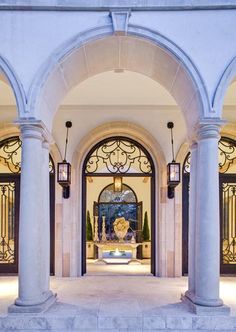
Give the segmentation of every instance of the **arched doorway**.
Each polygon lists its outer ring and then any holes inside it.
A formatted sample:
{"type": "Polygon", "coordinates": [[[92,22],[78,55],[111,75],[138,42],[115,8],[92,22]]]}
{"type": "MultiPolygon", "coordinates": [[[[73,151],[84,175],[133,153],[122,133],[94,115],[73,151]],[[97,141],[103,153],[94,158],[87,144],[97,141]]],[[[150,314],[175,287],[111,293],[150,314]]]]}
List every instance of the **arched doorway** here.
{"type": "MultiPolygon", "coordinates": [[[[22,144],[21,140],[17,135],[0,141],[0,226],[0,273],[6,274],[13,273],[18,273],[18,249],[19,227],[20,190],[21,160],[21,154],[22,144]]],[[[50,154],[49,166],[50,180],[50,273],[54,275],[54,227],[55,209],[54,205],[55,199],[55,168],[53,160],[50,154]]]]}
{"type": "Polygon", "coordinates": [[[100,142],[92,148],[86,157],[83,166],[83,198],[82,207],[83,205],[82,248],[82,267],[83,275],[86,271],[86,225],[89,213],[93,226],[93,243],[91,244],[95,246],[94,258],[99,258],[101,254],[96,254],[96,247],[100,248],[101,243],[111,246],[118,241],[117,235],[114,230],[114,222],[119,218],[123,218],[129,222],[129,227],[125,235],[124,242],[127,247],[133,240],[137,245],[137,258],[142,258],[142,243],[144,220],[144,214],[146,213],[150,230],[150,238],[151,250],[150,254],[151,262],[151,273],[155,274],[155,254],[156,250],[155,231],[155,213],[154,209],[155,195],[155,168],[151,157],[147,150],[137,142],[127,137],[110,137],[100,142]]]}
{"type": "MultiPolygon", "coordinates": [[[[222,137],[219,142],[218,148],[219,154],[219,184],[220,206],[220,272],[223,274],[236,274],[236,141],[226,137],[222,137]]],[[[188,272],[188,228],[189,218],[188,214],[189,208],[189,196],[190,164],[191,156],[188,152],[184,162],[182,171],[183,185],[183,189],[182,193],[183,197],[183,203],[182,207],[183,211],[182,244],[182,272],[185,276],[188,272]]]]}

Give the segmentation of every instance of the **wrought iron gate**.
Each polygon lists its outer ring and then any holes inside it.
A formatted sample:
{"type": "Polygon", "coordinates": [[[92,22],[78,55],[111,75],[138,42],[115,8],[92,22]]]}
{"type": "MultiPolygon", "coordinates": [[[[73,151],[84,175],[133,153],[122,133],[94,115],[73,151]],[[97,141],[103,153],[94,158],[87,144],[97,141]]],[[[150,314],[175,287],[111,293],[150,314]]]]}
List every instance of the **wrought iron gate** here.
{"type": "Polygon", "coordinates": [[[236,274],[236,180],[235,176],[225,176],[220,178],[220,191],[221,213],[221,273],[226,274],[236,274]]]}
{"type": "MultiPolygon", "coordinates": [[[[22,143],[19,137],[10,137],[10,138],[0,141],[0,273],[4,274],[17,273],[18,271],[18,249],[19,227],[20,188],[21,158],[21,149],[22,143]]],[[[50,155],[49,167],[50,179],[50,241],[50,270],[51,274],[54,274],[54,230],[55,208],[55,169],[53,161],[50,155]]]]}
{"type": "Polygon", "coordinates": [[[16,273],[18,265],[18,250],[16,250],[18,246],[19,210],[19,176],[13,176],[0,176],[0,221],[1,219],[0,228],[0,271],[4,273],[16,273]]]}
{"type": "MultiPolygon", "coordinates": [[[[220,184],[219,188],[220,202],[220,271],[223,274],[236,274],[236,142],[233,140],[228,138],[222,137],[218,144],[219,154],[219,176],[220,184]]],[[[188,216],[189,208],[189,191],[190,169],[190,152],[186,158],[183,167],[183,186],[182,213],[183,217],[182,236],[182,274],[185,275],[188,273],[188,232],[189,214],[188,216]]]]}

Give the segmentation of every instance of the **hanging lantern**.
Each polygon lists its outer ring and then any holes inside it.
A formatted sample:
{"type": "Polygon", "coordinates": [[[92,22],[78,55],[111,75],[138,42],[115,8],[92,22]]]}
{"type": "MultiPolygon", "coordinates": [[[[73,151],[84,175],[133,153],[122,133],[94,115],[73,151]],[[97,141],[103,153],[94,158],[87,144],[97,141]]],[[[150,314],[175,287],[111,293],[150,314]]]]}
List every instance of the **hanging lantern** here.
{"type": "Polygon", "coordinates": [[[65,149],[64,160],[57,165],[57,181],[63,188],[63,198],[67,198],[66,199],[70,197],[70,193],[71,175],[71,165],[70,163],[66,161],[66,156],[68,140],[68,134],[69,128],[73,127],[72,126],[72,122],[71,121],[67,121],[65,125],[66,125],[67,131],[66,138],[65,149]]]}
{"type": "Polygon", "coordinates": [[[180,163],[176,163],[174,159],[174,152],[173,139],[173,135],[172,130],[174,126],[173,122],[168,122],[167,126],[170,130],[171,128],[171,139],[172,151],[172,155],[173,159],[171,163],[168,163],[167,168],[167,176],[168,194],[168,198],[174,198],[174,189],[180,182],[180,163]]]}
{"type": "Polygon", "coordinates": [[[57,181],[62,187],[67,186],[69,186],[71,183],[71,167],[70,163],[66,162],[66,160],[62,160],[64,161],[59,163],[58,162],[57,181]]]}

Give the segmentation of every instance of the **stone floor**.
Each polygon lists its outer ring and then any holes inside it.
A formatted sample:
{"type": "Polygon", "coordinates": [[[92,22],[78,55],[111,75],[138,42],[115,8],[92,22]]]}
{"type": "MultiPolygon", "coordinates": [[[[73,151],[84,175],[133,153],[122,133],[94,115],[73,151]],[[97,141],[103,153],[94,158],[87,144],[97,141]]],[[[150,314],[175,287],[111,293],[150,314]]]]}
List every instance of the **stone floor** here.
{"type": "Polygon", "coordinates": [[[151,270],[150,259],[145,259],[141,260],[139,264],[135,263],[135,262],[131,264],[106,264],[102,265],[100,264],[96,264],[97,261],[92,259],[87,259],[87,275],[92,276],[92,275],[109,276],[115,275],[115,276],[119,275],[126,276],[152,276],[151,272],[149,271],[151,270]]]}
{"type": "Polygon", "coordinates": [[[51,278],[51,289],[58,294],[58,302],[49,310],[43,314],[7,314],[7,307],[12,303],[17,293],[17,277],[0,277],[0,331],[28,331],[44,331],[61,332],[65,331],[94,332],[123,332],[186,331],[236,331],[236,277],[221,278],[221,296],[226,304],[231,307],[231,316],[197,316],[191,313],[179,300],[180,294],[184,292],[187,286],[187,278],[158,278],[150,276],[116,276],[87,276],[80,278],[51,278]]]}

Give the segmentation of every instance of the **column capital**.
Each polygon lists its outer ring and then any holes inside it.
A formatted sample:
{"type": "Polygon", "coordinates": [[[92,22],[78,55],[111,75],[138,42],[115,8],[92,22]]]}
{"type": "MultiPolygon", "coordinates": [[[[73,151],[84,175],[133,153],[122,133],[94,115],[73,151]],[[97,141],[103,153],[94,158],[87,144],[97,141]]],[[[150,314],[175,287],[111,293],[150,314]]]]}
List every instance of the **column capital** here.
{"type": "Polygon", "coordinates": [[[48,141],[44,140],[43,141],[42,145],[43,149],[44,149],[49,151],[50,147],[50,145],[48,141]]]}
{"type": "Polygon", "coordinates": [[[192,151],[197,149],[198,145],[196,141],[192,141],[191,143],[190,141],[190,150],[192,151]]]}
{"type": "Polygon", "coordinates": [[[54,141],[51,134],[43,122],[44,121],[33,119],[19,119],[19,120],[15,122],[20,128],[22,133],[22,137],[28,137],[36,138],[40,139],[45,142],[48,142],[50,145],[54,143],[54,141]],[[40,136],[41,134],[41,138],[40,136]]]}
{"type": "Polygon", "coordinates": [[[220,138],[220,130],[221,126],[225,124],[227,122],[220,119],[210,118],[209,119],[205,119],[200,121],[195,128],[196,128],[196,136],[198,141],[201,140],[205,139],[214,138],[219,140],[220,138]]]}

